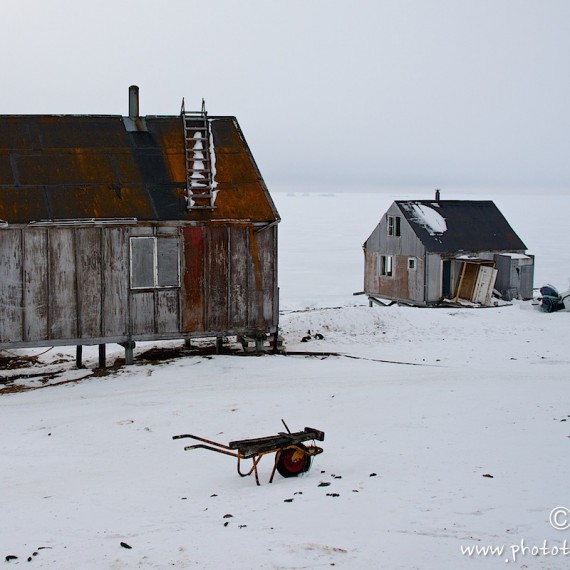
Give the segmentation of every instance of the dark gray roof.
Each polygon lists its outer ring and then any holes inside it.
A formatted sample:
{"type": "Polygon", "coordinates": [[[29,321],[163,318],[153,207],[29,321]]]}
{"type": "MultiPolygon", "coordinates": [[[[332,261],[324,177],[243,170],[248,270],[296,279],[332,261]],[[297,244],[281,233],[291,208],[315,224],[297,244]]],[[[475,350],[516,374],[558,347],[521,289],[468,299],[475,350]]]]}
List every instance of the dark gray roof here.
{"type": "Polygon", "coordinates": [[[142,132],[128,132],[122,116],[70,115],[0,115],[0,219],[15,224],[47,219],[98,218],[136,218],[140,220],[178,220],[191,221],[244,220],[256,222],[275,221],[278,215],[235,117],[209,117],[216,160],[216,179],[218,194],[214,210],[189,211],[186,206],[186,158],[183,116],[145,117],[146,130],[142,132]]]}
{"type": "Polygon", "coordinates": [[[398,206],[418,237],[429,252],[441,253],[446,252],[511,251],[526,250],[526,246],[511,227],[493,201],[433,200],[420,200],[418,201],[395,201],[398,206]]]}

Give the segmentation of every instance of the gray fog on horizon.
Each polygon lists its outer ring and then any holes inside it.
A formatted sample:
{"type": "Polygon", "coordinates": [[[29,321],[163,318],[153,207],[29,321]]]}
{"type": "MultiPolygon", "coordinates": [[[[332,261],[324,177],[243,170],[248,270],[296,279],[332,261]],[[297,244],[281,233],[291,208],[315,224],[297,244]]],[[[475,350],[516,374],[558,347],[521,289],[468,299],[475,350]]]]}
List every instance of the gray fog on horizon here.
{"type": "Polygon", "coordinates": [[[570,189],[570,73],[570,2],[564,0],[356,0],[350,3],[337,0],[100,0],[88,3],[69,0],[4,0],[0,31],[3,65],[0,114],[127,114],[128,85],[139,85],[142,115],[177,115],[184,96],[187,108],[199,109],[203,97],[210,115],[236,115],[268,186],[332,188],[359,191],[376,187],[570,189]]]}

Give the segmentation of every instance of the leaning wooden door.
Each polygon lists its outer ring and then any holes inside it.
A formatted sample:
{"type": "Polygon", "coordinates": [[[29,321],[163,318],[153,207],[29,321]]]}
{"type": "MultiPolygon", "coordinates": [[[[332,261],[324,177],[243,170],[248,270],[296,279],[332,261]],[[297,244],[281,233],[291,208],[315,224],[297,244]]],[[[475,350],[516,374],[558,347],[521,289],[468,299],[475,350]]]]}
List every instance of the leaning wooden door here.
{"type": "Polygon", "coordinates": [[[480,266],[478,272],[473,294],[472,301],[478,303],[485,305],[489,303],[492,294],[498,271],[497,269],[487,266],[480,266]]]}

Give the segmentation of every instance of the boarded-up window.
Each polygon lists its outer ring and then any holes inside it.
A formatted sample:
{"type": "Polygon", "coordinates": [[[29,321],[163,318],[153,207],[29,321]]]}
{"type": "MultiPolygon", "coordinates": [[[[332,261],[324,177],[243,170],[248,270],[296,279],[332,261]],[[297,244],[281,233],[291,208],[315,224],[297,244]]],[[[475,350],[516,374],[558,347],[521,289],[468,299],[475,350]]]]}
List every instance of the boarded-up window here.
{"type": "Polygon", "coordinates": [[[131,288],[136,289],[149,288],[180,287],[179,256],[179,243],[177,238],[138,237],[130,239],[131,255],[131,288]]]}
{"type": "Polygon", "coordinates": [[[180,282],[179,277],[179,247],[177,239],[169,238],[159,238],[156,240],[157,258],[157,287],[168,287],[179,286],[180,282]]]}

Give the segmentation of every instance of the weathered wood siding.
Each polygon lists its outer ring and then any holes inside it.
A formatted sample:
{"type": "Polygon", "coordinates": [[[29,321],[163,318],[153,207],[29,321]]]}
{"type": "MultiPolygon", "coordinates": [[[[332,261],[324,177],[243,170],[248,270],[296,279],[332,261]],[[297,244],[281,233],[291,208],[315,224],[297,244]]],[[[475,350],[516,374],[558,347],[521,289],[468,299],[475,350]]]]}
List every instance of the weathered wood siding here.
{"type": "Polygon", "coordinates": [[[442,297],[443,286],[442,279],[442,260],[440,254],[429,253],[431,254],[426,255],[426,262],[427,266],[425,271],[426,277],[426,286],[425,301],[429,303],[440,301],[442,297]]]}
{"type": "MultiPolygon", "coordinates": [[[[47,229],[29,229],[22,233],[23,265],[23,272],[24,294],[22,301],[24,316],[24,329],[22,333],[22,338],[29,341],[40,341],[49,337],[48,330],[48,310],[49,302],[46,294],[48,290],[48,262],[46,254],[47,250],[47,229]]],[[[14,237],[19,232],[14,232],[14,237]]]]}
{"type": "Polygon", "coordinates": [[[129,273],[129,229],[123,228],[106,228],[102,230],[102,247],[103,259],[102,266],[103,290],[102,305],[103,309],[102,320],[103,337],[125,337],[128,333],[128,317],[129,305],[128,301],[129,273]]]}
{"type": "Polygon", "coordinates": [[[212,225],[184,227],[151,225],[136,226],[66,227],[14,227],[0,230],[0,347],[17,346],[39,346],[52,344],[91,344],[188,336],[242,334],[276,329],[278,316],[276,253],[276,227],[254,232],[252,224],[212,225]],[[155,286],[131,287],[131,238],[156,237],[157,258],[163,259],[164,274],[157,268],[155,286]],[[163,286],[162,279],[180,275],[179,284],[163,286]],[[165,260],[164,252],[177,251],[180,256],[165,260]]]}
{"type": "Polygon", "coordinates": [[[138,291],[131,296],[130,312],[131,316],[131,327],[132,335],[136,337],[146,334],[150,334],[155,332],[154,292],[148,292],[138,291]]]}
{"type": "Polygon", "coordinates": [[[72,338],[77,338],[78,323],[77,298],[79,294],[76,269],[75,242],[75,230],[71,228],[53,229],[48,233],[48,280],[49,302],[48,311],[49,339],[72,338]]]}
{"type": "Polygon", "coordinates": [[[365,278],[364,289],[367,294],[399,300],[406,300],[421,304],[424,302],[424,259],[412,256],[393,255],[393,276],[380,275],[382,253],[365,250],[365,278]],[[408,264],[410,257],[415,259],[415,269],[409,269],[408,264]]]}
{"type": "Polygon", "coordinates": [[[418,303],[425,303],[425,270],[424,266],[425,248],[398,207],[394,203],[382,218],[364,245],[365,266],[364,273],[364,289],[366,293],[383,297],[404,300],[408,300],[418,303]],[[400,236],[388,236],[388,225],[387,221],[389,216],[400,217],[400,236]],[[393,272],[392,276],[381,275],[381,256],[393,256],[393,272]],[[408,262],[411,257],[415,260],[415,269],[409,269],[408,262]]]}
{"type": "Polygon", "coordinates": [[[261,332],[277,325],[277,310],[276,227],[255,231],[251,225],[231,224],[233,225],[192,227],[183,229],[184,245],[184,266],[181,302],[182,306],[182,330],[186,333],[201,331],[213,333],[217,331],[226,333],[253,331],[261,332]]]}
{"type": "Polygon", "coordinates": [[[226,226],[214,226],[206,228],[207,236],[204,253],[205,291],[205,321],[207,330],[222,331],[228,329],[229,317],[229,296],[230,292],[229,283],[230,274],[229,237],[231,230],[226,226]]]}
{"type": "Polygon", "coordinates": [[[23,286],[22,271],[23,267],[22,248],[22,237],[20,233],[3,230],[0,234],[0,335],[0,342],[13,342],[21,339],[23,331],[23,317],[22,302],[23,286]]]}
{"type": "Polygon", "coordinates": [[[96,228],[86,228],[81,231],[75,233],[76,251],[81,253],[77,257],[77,275],[78,279],[77,296],[77,313],[80,317],[78,321],[78,338],[85,338],[102,337],[102,325],[103,289],[102,270],[103,266],[102,257],[102,242],[103,238],[101,230],[96,228]]]}
{"type": "Polygon", "coordinates": [[[179,289],[172,289],[158,290],[155,292],[156,322],[156,334],[174,333],[180,331],[180,296],[179,289]]]}
{"type": "Polygon", "coordinates": [[[187,332],[195,331],[200,332],[205,331],[205,316],[204,285],[205,281],[204,272],[204,227],[186,227],[182,229],[184,242],[183,253],[182,308],[182,331],[187,332]]]}
{"type": "Polygon", "coordinates": [[[249,271],[251,255],[249,247],[250,239],[250,234],[249,227],[232,227],[231,238],[229,244],[229,252],[231,283],[231,289],[229,311],[229,323],[230,327],[239,327],[248,322],[248,309],[249,286],[250,278],[249,271]]]}
{"type": "Polygon", "coordinates": [[[276,225],[269,229],[263,229],[255,232],[254,236],[257,243],[257,248],[261,277],[261,288],[256,290],[260,296],[261,312],[261,317],[263,324],[271,323],[274,315],[275,292],[273,286],[276,281],[275,269],[276,267],[275,253],[276,249],[274,246],[276,225]]]}

